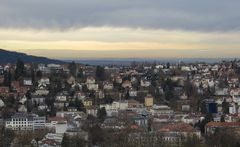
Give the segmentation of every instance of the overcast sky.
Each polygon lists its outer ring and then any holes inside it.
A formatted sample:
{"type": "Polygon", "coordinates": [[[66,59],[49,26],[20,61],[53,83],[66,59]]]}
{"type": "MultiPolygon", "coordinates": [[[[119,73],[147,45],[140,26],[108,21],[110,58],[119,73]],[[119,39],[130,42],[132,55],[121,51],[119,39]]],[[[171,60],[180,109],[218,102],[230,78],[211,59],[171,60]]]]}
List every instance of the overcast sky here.
{"type": "MultiPolygon", "coordinates": [[[[87,54],[83,56],[82,52],[91,50],[89,57],[109,57],[113,56],[126,57],[123,52],[134,50],[136,51],[136,57],[154,57],[150,54],[144,54],[144,50],[156,50],[154,56],[165,57],[185,57],[196,56],[195,51],[199,52],[197,57],[226,57],[231,56],[240,57],[240,0],[140,0],[0,0],[0,48],[12,50],[17,50],[37,55],[45,55],[45,52],[64,50],[69,49],[69,53],[74,50],[74,57],[85,57],[87,54]],[[99,51],[112,51],[109,55],[100,55],[99,51]],[[222,50],[213,54],[206,54],[206,52],[212,52],[218,50],[222,50]],[[201,51],[204,50],[204,55],[201,51]]],[[[57,58],[65,56],[55,54],[57,58]]]]}

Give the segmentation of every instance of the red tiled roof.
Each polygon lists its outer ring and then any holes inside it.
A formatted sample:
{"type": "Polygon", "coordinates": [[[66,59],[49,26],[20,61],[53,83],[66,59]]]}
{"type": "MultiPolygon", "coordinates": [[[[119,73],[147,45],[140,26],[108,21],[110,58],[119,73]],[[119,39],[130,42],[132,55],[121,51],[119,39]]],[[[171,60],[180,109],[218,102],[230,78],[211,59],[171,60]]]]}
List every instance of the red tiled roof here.
{"type": "Polygon", "coordinates": [[[169,124],[165,126],[158,130],[161,132],[173,132],[171,131],[178,132],[196,132],[197,130],[190,125],[185,123],[176,123],[172,124],[169,124]]]}
{"type": "Polygon", "coordinates": [[[43,144],[52,145],[56,145],[58,143],[54,140],[50,139],[47,139],[43,141],[42,140],[43,144]]]}
{"type": "Polygon", "coordinates": [[[49,116],[48,121],[66,121],[68,120],[64,117],[50,117],[49,116]]]}
{"type": "Polygon", "coordinates": [[[137,125],[131,125],[131,129],[138,129],[140,127],[137,125]]]}
{"type": "Polygon", "coordinates": [[[208,122],[206,126],[207,126],[218,127],[216,126],[221,127],[228,127],[239,126],[240,128],[240,122],[209,122],[209,124],[208,122]]]}

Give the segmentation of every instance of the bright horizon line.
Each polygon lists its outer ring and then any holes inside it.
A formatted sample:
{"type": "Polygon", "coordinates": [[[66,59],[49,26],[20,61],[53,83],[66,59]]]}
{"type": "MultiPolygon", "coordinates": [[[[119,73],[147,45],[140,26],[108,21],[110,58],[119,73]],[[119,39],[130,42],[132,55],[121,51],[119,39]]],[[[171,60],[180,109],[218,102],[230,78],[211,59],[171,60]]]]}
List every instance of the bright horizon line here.
{"type": "Polygon", "coordinates": [[[13,51],[35,56],[45,57],[53,59],[68,60],[100,60],[104,59],[108,60],[115,59],[148,59],[152,60],[157,59],[235,59],[240,58],[240,56],[236,54],[235,55],[215,56],[206,56],[207,53],[209,55],[216,53],[215,52],[219,50],[209,49],[210,50],[203,49],[195,50],[197,49],[190,50],[192,49],[184,49],[186,50],[180,49],[165,49],[157,50],[153,49],[143,50],[134,49],[130,50],[129,49],[125,50],[75,50],[69,49],[65,50],[61,49],[56,50],[50,49],[20,49],[16,50],[12,49],[5,49],[3,50],[13,51]],[[131,55],[138,51],[138,56],[133,56],[131,55]],[[170,53],[175,53],[175,57],[174,55],[170,55],[166,56],[166,54],[172,54],[170,53]],[[199,53],[204,53],[205,55],[199,55],[199,53]],[[91,57],[90,54],[95,54],[91,57]]]}

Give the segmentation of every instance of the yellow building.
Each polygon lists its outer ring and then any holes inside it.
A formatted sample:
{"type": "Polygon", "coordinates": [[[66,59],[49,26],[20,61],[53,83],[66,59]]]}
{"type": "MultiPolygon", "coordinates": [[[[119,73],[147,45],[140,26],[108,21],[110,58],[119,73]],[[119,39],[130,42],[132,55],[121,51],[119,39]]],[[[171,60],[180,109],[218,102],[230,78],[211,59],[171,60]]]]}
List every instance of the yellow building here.
{"type": "Polygon", "coordinates": [[[92,105],[92,100],[88,99],[83,101],[83,105],[86,107],[91,107],[92,105]]]}
{"type": "Polygon", "coordinates": [[[153,97],[151,95],[147,95],[145,98],[145,107],[152,107],[153,105],[153,97]]]}

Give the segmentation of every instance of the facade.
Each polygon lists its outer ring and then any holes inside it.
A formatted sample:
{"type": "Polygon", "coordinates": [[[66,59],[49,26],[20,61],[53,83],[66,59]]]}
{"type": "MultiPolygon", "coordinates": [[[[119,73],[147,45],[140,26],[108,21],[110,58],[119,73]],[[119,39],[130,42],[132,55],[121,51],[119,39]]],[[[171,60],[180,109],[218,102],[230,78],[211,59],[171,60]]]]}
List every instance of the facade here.
{"type": "Polygon", "coordinates": [[[163,139],[165,142],[172,143],[177,143],[182,142],[185,140],[182,140],[188,136],[192,136],[194,135],[199,138],[201,137],[201,133],[190,125],[185,123],[171,123],[173,124],[168,124],[164,126],[157,131],[162,134],[163,134],[163,139]]]}
{"type": "Polygon", "coordinates": [[[33,84],[31,79],[30,79],[27,78],[23,80],[23,85],[26,86],[32,86],[33,84]]]}
{"type": "Polygon", "coordinates": [[[153,97],[151,95],[147,95],[145,98],[145,107],[152,107],[153,105],[153,97]]]}
{"type": "Polygon", "coordinates": [[[35,130],[44,129],[45,127],[46,122],[46,118],[44,117],[39,117],[38,115],[32,114],[21,113],[17,113],[10,118],[10,119],[5,121],[5,126],[7,129],[16,130],[31,131],[35,130]]]}
{"type": "Polygon", "coordinates": [[[150,109],[150,113],[151,112],[153,116],[168,115],[172,115],[174,112],[171,108],[165,105],[153,105],[153,107],[154,108],[150,109]]]}
{"type": "Polygon", "coordinates": [[[238,129],[236,128],[240,129],[240,122],[210,122],[206,124],[205,129],[205,133],[208,134],[213,134],[216,130],[223,129],[229,129],[233,128],[234,129],[238,129]]]}
{"type": "Polygon", "coordinates": [[[41,96],[35,95],[37,96],[32,96],[32,100],[31,98],[33,104],[40,104],[45,103],[45,99],[47,99],[43,96],[41,96]]]}
{"type": "Polygon", "coordinates": [[[113,88],[113,83],[109,82],[105,82],[103,88],[105,90],[112,90],[113,88]]]}

